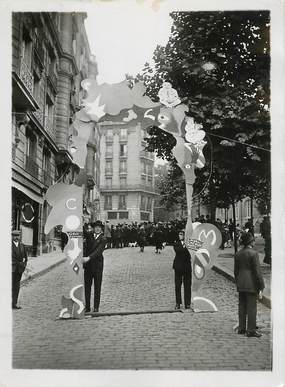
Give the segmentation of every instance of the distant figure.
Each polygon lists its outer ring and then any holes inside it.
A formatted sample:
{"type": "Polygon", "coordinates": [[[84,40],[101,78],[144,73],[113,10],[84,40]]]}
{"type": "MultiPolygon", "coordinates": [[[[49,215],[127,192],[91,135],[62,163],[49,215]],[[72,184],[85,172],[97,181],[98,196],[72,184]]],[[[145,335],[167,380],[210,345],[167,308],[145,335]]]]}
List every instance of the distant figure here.
{"type": "Polygon", "coordinates": [[[191,303],[191,295],[192,277],[191,256],[189,251],[185,245],[184,239],[185,237],[185,231],[180,231],[178,235],[179,239],[174,245],[175,256],[173,264],[173,268],[175,272],[175,292],[176,304],[175,309],[180,309],[180,305],[182,304],[181,291],[182,283],[183,281],[184,293],[184,299],[185,309],[190,309],[191,303]]]}
{"type": "Polygon", "coordinates": [[[137,236],[137,243],[140,248],[140,252],[144,252],[144,248],[146,243],[146,234],[144,228],[144,226],[142,225],[139,230],[137,236]]]}
{"type": "Polygon", "coordinates": [[[262,335],[256,331],[257,296],[262,297],[262,292],[265,286],[261,272],[258,253],[253,248],[255,242],[252,234],[249,232],[241,236],[241,243],[244,247],[235,255],[234,266],[234,273],[238,294],[239,292],[239,307],[238,307],[239,321],[238,334],[247,334],[248,337],[259,337],[262,335]]]}
{"type": "Polygon", "coordinates": [[[27,254],[25,247],[21,242],[21,230],[13,230],[12,233],[12,309],[21,309],[21,307],[17,305],[19,292],[20,288],[20,283],[22,275],[26,268],[28,259],[27,254]]]}
{"type": "Polygon", "coordinates": [[[265,254],[263,262],[267,264],[271,265],[271,227],[270,220],[269,216],[264,216],[264,218],[261,224],[260,225],[260,231],[261,235],[264,239],[265,243],[265,247],[264,250],[265,254]]]}
{"type": "Polygon", "coordinates": [[[109,221],[107,220],[104,226],[104,236],[106,240],[107,244],[106,243],[107,247],[107,248],[111,248],[111,229],[109,223],[109,221]]]}
{"type": "Polygon", "coordinates": [[[157,224],[156,227],[153,233],[153,239],[155,246],[155,253],[159,253],[160,254],[163,247],[164,237],[163,233],[159,226],[157,224]]]}

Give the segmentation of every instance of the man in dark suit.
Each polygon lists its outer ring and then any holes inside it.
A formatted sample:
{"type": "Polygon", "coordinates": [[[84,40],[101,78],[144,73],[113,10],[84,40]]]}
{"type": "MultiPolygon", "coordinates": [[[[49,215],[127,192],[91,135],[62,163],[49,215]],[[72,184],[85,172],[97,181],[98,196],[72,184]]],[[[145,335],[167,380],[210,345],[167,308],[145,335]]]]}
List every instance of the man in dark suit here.
{"type": "Polygon", "coordinates": [[[26,267],[28,258],[27,257],[27,253],[24,245],[20,242],[21,236],[21,230],[13,230],[12,233],[12,309],[21,309],[21,307],[17,305],[19,292],[20,288],[20,283],[22,275],[26,267]]]}
{"type": "Polygon", "coordinates": [[[256,331],[257,297],[262,297],[262,292],[265,286],[261,272],[258,253],[253,249],[254,243],[254,236],[249,232],[242,235],[241,242],[244,247],[235,255],[234,268],[234,272],[238,293],[239,291],[239,323],[238,334],[245,334],[249,337],[259,337],[262,335],[256,331]],[[246,327],[246,317],[247,319],[247,330],[246,327]]]}
{"type": "Polygon", "coordinates": [[[180,309],[180,305],[182,304],[181,291],[182,283],[183,281],[184,293],[184,297],[185,309],[190,309],[191,301],[192,272],[191,261],[191,256],[188,250],[185,245],[184,239],[185,235],[184,231],[180,231],[178,235],[179,239],[173,246],[176,254],[174,260],[173,264],[173,268],[175,272],[175,286],[176,304],[175,309],[180,309]]]}
{"type": "Polygon", "coordinates": [[[103,234],[104,227],[101,221],[97,221],[93,224],[87,226],[87,230],[86,234],[85,243],[83,262],[84,273],[85,295],[85,312],[90,312],[90,305],[91,291],[93,280],[94,282],[94,307],[93,311],[98,313],[100,303],[101,289],[103,270],[104,259],[103,254],[106,244],[106,240],[103,234]]]}

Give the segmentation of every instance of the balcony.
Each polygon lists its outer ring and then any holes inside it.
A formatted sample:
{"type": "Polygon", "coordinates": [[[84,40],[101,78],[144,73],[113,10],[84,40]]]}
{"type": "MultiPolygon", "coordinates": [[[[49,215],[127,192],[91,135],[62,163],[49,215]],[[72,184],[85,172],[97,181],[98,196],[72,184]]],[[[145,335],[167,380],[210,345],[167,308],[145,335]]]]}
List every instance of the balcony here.
{"type": "Polygon", "coordinates": [[[106,203],[104,205],[104,210],[112,210],[112,204],[106,203]]]}
{"type": "Polygon", "coordinates": [[[19,75],[24,84],[31,94],[33,94],[33,89],[34,79],[31,71],[28,65],[22,60],[21,59],[20,68],[20,73],[19,75]]]}
{"type": "Polygon", "coordinates": [[[106,158],[113,158],[113,152],[106,152],[105,155],[106,158]]]}
{"type": "Polygon", "coordinates": [[[119,156],[121,158],[127,158],[127,154],[125,151],[124,153],[120,153],[119,156]]]}
{"type": "Polygon", "coordinates": [[[127,142],[128,140],[128,136],[126,135],[120,135],[119,137],[119,141],[122,142],[127,142]]]}
{"type": "Polygon", "coordinates": [[[108,143],[112,143],[113,141],[113,134],[112,136],[108,135],[107,137],[106,135],[106,142],[108,143]]]}
{"type": "Polygon", "coordinates": [[[127,168],[120,168],[119,171],[120,174],[127,174],[127,168]]]}
{"type": "Polygon", "coordinates": [[[44,126],[44,115],[42,109],[39,109],[32,113],[33,115],[42,126],[44,126]]]}
{"type": "Polygon", "coordinates": [[[119,210],[126,210],[127,208],[128,207],[124,204],[120,204],[119,202],[118,209],[119,210]]]}
{"type": "Polygon", "coordinates": [[[38,179],[39,167],[35,161],[33,157],[29,156],[26,156],[26,163],[25,168],[28,173],[35,178],[38,179]]]}
{"type": "Polygon", "coordinates": [[[50,174],[50,171],[43,170],[42,181],[45,185],[49,187],[50,186],[53,184],[53,180],[50,174]]]}
{"type": "Polygon", "coordinates": [[[155,193],[154,188],[153,186],[147,186],[144,184],[132,184],[134,185],[129,184],[125,185],[124,184],[122,185],[113,185],[110,187],[109,185],[105,185],[101,187],[100,186],[101,191],[112,192],[128,192],[132,191],[134,192],[139,191],[143,191],[153,193],[155,193]]]}

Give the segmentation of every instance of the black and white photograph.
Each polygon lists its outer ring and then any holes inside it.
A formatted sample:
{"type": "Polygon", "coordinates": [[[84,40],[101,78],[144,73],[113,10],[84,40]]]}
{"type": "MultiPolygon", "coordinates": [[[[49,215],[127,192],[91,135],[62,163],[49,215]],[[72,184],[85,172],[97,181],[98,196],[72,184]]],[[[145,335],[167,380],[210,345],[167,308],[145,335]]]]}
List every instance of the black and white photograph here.
{"type": "Polygon", "coordinates": [[[284,183],[285,179],[284,140],[284,6],[280,1],[224,2],[153,0],[116,0],[78,1],[68,0],[60,2],[1,2],[1,50],[4,54],[1,74],[4,126],[1,182],[4,189],[2,233],[4,249],[2,281],[1,366],[0,386],[107,386],[169,387],[204,386],[284,386],[284,334],[284,183]]]}

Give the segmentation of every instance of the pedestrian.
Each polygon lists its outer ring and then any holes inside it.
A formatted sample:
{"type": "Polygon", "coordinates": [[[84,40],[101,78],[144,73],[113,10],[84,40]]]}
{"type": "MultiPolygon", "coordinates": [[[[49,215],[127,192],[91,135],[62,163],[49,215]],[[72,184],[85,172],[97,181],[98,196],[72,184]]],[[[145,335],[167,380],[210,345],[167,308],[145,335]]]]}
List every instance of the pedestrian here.
{"type": "Polygon", "coordinates": [[[106,240],[103,233],[104,231],[104,227],[101,221],[97,220],[94,224],[89,224],[87,227],[86,238],[85,242],[86,246],[84,250],[83,264],[84,272],[85,298],[85,312],[90,312],[90,307],[91,289],[94,281],[94,307],[93,312],[98,312],[100,303],[102,281],[104,261],[103,252],[105,248],[106,244],[106,240]]]}
{"type": "Polygon", "coordinates": [[[174,257],[173,267],[175,274],[175,290],[176,304],[175,309],[180,309],[180,305],[182,304],[181,291],[182,283],[183,281],[184,293],[184,299],[185,309],[190,309],[191,303],[191,295],[192,277],[191,256],[188,249],[185,245],[185,233],[182,229],[178,234],[179,240],[173,245],[175,253],[175,259],[174,257]]]}
{"type": "Polygon", "coordinates": [[[239,321],[238,334],[247,334],[247,337],[261,337],[260,333],[256,331],[257,297],[262,298],[262,292],[264,288],[264,281],[261,272],[258,253],[253,248],[255,243],[253,235],[249,232],[241,236],[241,243],[244,247],[235,255],[234,266],[234,273],[238,294],[239,292],[239,300],[238,309],[239,321]]]}
{"type": "Polygon", "coordinates": [[[138,232],[137,237],[137,243],[140,248],[140,252],[144,252],[144,248],[146,243],[146,234],[144,229],[144,225],[141,225],[138,232]]]}
{"type": "Polygon", "coordinates": [[[17,305],[20,288],[20,283],[22,275],[26,268],[28,259],[26,250],[24,245],[21,241],[21,230],[13,230],[12,233],[12,309],[21,309],[21,307],[17,305]]]}
{"type": "Polygon", "coordinates": [[[111,248],[111,229],[109,223],[109,221],[107,220],[104,226],[104,236],[106,240],[107,244],[106,243],[107,248],[111,248]]]}
{"type": "Polygon", "coordinates": [[[164,240],[163,233],[159,225],[156,225],[155,231],[153,233],[153,241],[155,245],[155,253],[159,253],[160,254],[163,247],[163,244],[164,240]]]}
{"type": "Polygon", "coordinates": [[[265,245],[264,250],[265,254],[263,262],[267,264],[271,265],[271,228],[270,219],[268,215],[266,215],[260,225],[260,231],[261,235],[264,239],[265,245]]]}

